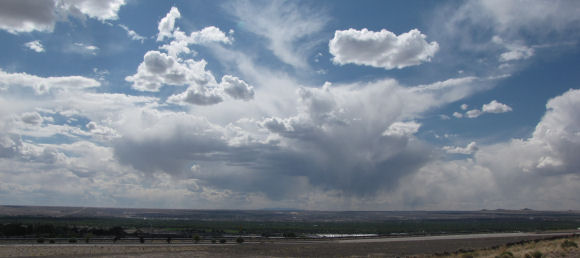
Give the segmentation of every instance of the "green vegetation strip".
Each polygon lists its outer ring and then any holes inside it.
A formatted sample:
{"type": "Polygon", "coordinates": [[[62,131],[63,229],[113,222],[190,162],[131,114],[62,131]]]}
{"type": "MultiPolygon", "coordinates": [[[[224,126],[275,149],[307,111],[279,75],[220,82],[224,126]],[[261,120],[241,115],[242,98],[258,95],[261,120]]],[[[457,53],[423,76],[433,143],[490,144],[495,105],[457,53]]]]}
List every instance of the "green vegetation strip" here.
{"type": "Polygon", "coordinates": [[[0,236],[15,236],[30,235],[56,237],[82,237],[88,234],[113,236],[125,234],[126,230],[139,229],[146,233],[151,229],[177,233],[184,235],[203,234],[207,235],[240,234],[254,234],[266,236],[276,235],[291,236],[298,236],[306,234],[377,234],[381,235],[402,234],[435,234],[468,233],[508,232],[521,231],[528,232],[567,229],[574,229],[580,227],[580,222],[573,220],[541,220],[519,219],[464,219],[442,220],[418,220],[367,222],[268,222],[246,221],[217,221],[144,219],[126,218],[71,218],[27,217],[0,217],[0,236]]]}

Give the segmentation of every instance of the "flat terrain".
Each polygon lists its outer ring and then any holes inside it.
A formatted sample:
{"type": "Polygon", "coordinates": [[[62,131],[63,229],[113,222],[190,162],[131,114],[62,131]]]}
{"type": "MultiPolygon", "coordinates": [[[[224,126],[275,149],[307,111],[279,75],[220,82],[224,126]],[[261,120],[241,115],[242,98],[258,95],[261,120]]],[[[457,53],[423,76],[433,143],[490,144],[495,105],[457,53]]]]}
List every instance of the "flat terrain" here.
{"type": "MultiPolygon", "coordinates": [[[[568,237],[579,232],[573,229],[580,227],[580,211],[487,210],[475,211],[315,211],[209,210],[177,210],[68,207],[0,206],[0,257],[362,257],[432,256],[436,254],[460,255],[467,250],[478,250],[478,257],[494,257],[507,248],[505,244],[559,237],[568,237]],[[376,235],[377,237],[336,238],[319,238],[318,235],[336,235],[361,234],[376,235]],[[227,239],[227,244],[211,244],[212,240],[227,239]],[[238,236],[243,236],[244,244],[233,243],[238,236]],[[194,236],[203,240],[194,244],[194,236]],[[516,233],[512,232],[545,232],[541,233],[516,233]],[[139,243],[140,238],[144,239],[144,244],[139,243]],[[35,243],[44,240],[42,244],[35,243]]],[[[560,257],[574,257],[578,251],[558,249],[558,242],[554,242],[552,247],[542,247],[545,253],[560,257]]],[[[524,248],[512,251],[521,257],[530,250],[524,248]]]]}
{"type": "Polygon", "coordinates": [[[283,240],[259,241],[251,241],[241,244],[83,244],[22,244],[0,245],[0,257],[36,257],[40,256],[51,257],[182,257],[351,257],[355,256],[386,257],[431,255],[437,253],[450,253],[460,250],[480,249],[493,247],[521,241],[550,238],[556,236],[570,235],[570,233],[551,233],[547,234],[517,233],[515,234],[482,234],[445,236],[390,238],[356,239],[344,240],[294,241],[283,240]]]}
{"type": "Polygon", "coordinates": [[[516,219],[549,220],[580,219],[580,211],[538,211],[526,209],[520,210],[503,210],[457,211],[319,211],[297,210],[203,210],[181,209],[153,209],[119,208],[75,207],[40,206],[24,206],[0,205],[0,216],[28,216],[61,218],[74,217],[107,218],[172,219],[192,219],[206,221],[257,221],[261,222],[276,221],[282,221],[293,222],[297,221],[314,222],[338,222],[361,221],[410,220],[434,220],[475,219],[516,219]]]}

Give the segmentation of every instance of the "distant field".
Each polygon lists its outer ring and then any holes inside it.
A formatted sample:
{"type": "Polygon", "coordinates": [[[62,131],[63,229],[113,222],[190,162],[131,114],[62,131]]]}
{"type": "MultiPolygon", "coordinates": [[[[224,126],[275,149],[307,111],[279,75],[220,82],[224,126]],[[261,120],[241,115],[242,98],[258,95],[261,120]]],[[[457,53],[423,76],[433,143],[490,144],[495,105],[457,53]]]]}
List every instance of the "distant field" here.
{"type": "Polygon", "coordinates": [[[495,210],[491,211],[346,211],[339,212],[321,211],[202,210],[125,209],[66,207],[4,206],[0,206],[0,236],[12,236],[75,237],[81,239],[88,235],[93,237],[118,236],[123,237],[143,235],[152,237],[156,236],[189,237],[196,235],[208,237],[220,237],[228,235],[249,235],[271,237],[306,237],[312,234],[375,234],[385,236],[426,235],[433,234],[511,232],[521,231],[527,232],[576,229],[580,227],[580,212],[572,211],[495,210]]]}
{"type": "MultiPolygon", "coordinates": [[[[89,256],[116,257],[277,257],[333,257],[363,256],[392,257],[396,256],[445,254],[454,256],[477,250],[478,254],[495,257],[500,246],[516,242],[522,242],[555,237],[567,237],[577,232],[580,225],[580,212],[572,211],[495,210],[491,211],[350,211],[338,212],[324,211],[196,210],[126,209],[67,207],[0,206],[0,257],[21,256],[54,256],[77,257],[89,256]],[[344,238],[318,238],[317,234],[338,235],[344,238]],[[366,237],[343,237],[349,234],[362,234],[366,237]],[[235,243],[238,238],[243,240],[242,244],[235,243]]],[[[546,252],[561,252],[553,249],[542,249],[546,252]]],[[[523,254],[526,250],[513,250],[523,254]]]]}

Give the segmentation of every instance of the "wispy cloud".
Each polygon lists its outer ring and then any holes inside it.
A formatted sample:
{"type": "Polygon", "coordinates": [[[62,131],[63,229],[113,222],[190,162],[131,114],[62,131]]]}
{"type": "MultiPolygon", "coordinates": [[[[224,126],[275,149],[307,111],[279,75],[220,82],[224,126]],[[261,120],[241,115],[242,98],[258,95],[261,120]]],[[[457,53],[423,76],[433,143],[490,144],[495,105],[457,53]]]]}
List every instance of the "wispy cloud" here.
{"type": "Polygon", "coordinates": [[[127,35],[133,40],[139,41],[142,43],[144,42],[145,38],[133,30],[129,29],[126,25],[121,24],[117,25],[127,32],[127,35]]]}
{"type": "Polygon", "coordinates": [[[76,42],[69,46],[68,51],[74,53],[86,55],[97,55],[98,51],[99,51],[99,47],[79,42],[76,42]]]}
{"type": "Polygon", "coordinates": [[[307,60],[312,53],[316,44],[323,42],[318,33],[325,27],[329,19],[324,10],[317,9],[317,10],[307,8],[300,6],[295,2],[278,0],[274,1],[239,1],[224,6],[225,10],[237,17],[240,29],[249,31],[267,40],[266,45],[269,50],[284,63],[288,64],[300,69],[305,69],[309,66],[307,60]]]}

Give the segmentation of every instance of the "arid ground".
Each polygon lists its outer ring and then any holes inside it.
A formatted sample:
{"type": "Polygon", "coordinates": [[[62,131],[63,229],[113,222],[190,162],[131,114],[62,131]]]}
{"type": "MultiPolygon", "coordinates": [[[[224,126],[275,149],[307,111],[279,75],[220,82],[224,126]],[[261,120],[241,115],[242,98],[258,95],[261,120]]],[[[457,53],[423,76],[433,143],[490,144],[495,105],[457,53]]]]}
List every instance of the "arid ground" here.
{"type": "MultiPolygon", "coordinates": [[[[557,253],[564,255],[569,254],[573,256],[580,253],[572,249],[566,252],[558,249],[558,244],[564,240],[560,239],[555,240],[535,242],[530,240],[562,237],[562,234],[521,234],[508,234],[456,236],[411,238],[382,238],[358,240],[284,241],[248,241],[242,244],[163,244],[159,243],[131,244],[124,243],[110,244],[12,244],[0,245],[0,257],[118,257],[361,257],[433,256],[437,254],[461,257],[464,253],[475,254],[482,257],[493,257],[504,251],[508,250],[507,244],[527,241],[526,245],[534,244],[545,253],[557,253]]],[[[530,250],[522,250],[521,246],[516,253],[523,255],[530,250]]],[[[578,243],[578,237],[570,239],[578,243]]],[[[512,249],[521,245],[511,245],[512,249]]]]}

